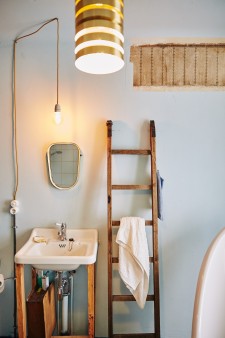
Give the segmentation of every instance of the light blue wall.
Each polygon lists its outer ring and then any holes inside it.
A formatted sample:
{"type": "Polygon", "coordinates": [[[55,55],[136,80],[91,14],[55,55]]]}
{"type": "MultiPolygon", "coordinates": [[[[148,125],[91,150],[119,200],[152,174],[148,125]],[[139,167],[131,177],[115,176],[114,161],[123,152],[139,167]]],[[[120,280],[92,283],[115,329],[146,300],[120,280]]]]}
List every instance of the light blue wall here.
{"type": "MultiPolygon", "coordinates": [[[[133,43],[154,38],[196,37],[223,38],[225,33],[225,2],[221,0],[125,0],[125,29],[126,65],[120,73],[100,77],[80,73],[74,66],[74,0],[0,0],[0,151],[0,272],[7,277],[12,276],[13,267],[11,219],[8,210],[13,190],[12,141],[11,113],[12,109],[11,87],[12,83],[12,43],[17,35],[26,33],[37,24],[56,16],[60,19],[60,95],[59,100],[63,110],[63,122],[61,126],[55,126],[52,121],[52,113],[56,99],[56,82],[55,61],[56,32],[54,23],[45,28],[37,36],[19,42],[17,48],[17,88],[19,169],[19,183],[18,198],[20,202],[20,212],[17,218],[18,249],[22,246],[35,226],[48,227],[59,221],[66,221],[69,227],[94,227],[99,229],[100,242],[97,266],[96,293],[96,336],[103,337],[107,335],[107,230],[106,165],[106,119],[114,120],[114,134],[118,145],[145,148],[148,135],[148,120],[155,120],[157,131],[157,152],[158,166],[165,181],[164,197],[165,221],[159,223],[161,315],[162,338],[190,338],[194,296],[199,268],[206,249],[213,238],[225,224],[225,180],[224,176],[225,158],[224,154],[225,142],[225,96],[223,92],[181,92],[154,92],[134,90],[132,86],[132,65],[129,61],[129,47],[133,43]],[[48,182],[45,154],[48,145],[56,141],[72,141],[78,144],[83,152],[80,181],[77,187],[69,191],[57,191],[48,182]]],[[[4,291],[0,296],[0,336],[11,334],[13,324],[13,282],[8,280],[4,291]]],[[[75,323],[79,334],[86,328],[85,268],[81,268],[77,273],[75,281],[76,308],[78,312],[75,323]]],[[[121,209],[122,197],[117,195],[115,206],[115,217],[127,214],[144,214],[148,206],[146,200],[132,200],[129,195],[126,208],[121,209]]],[[[138,310],[130,320],[128,315],[130,307],[121,309],[126,315],[118,321],[118,326],[123,330],[134,325],[136,329],[145,329],[149,324],[149,317],[138,310]]],[[[123,162],[122,175],[130,171],[130,165],[123,162]]],[[[134,165],[133,177],[138,180],[142,176],[134,165]]],[[[113,171],[119,181],[118,163],[113,171]]],[[[147,167],[145,162],[142,166],[146,172],[147,167]]]]}

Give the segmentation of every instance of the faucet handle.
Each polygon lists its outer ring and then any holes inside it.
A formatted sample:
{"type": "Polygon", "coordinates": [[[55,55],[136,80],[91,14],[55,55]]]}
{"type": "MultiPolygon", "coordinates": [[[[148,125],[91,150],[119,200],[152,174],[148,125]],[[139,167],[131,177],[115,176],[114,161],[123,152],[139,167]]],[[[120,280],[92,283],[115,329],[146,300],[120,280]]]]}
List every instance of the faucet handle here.
{"type": "Polygon", "coordinates": [[[67,226],[65,222],[59,223],[58,222],[54,224],[56,224],[56,226],[60,226],[62,228],[66,228],[67,226]]]}

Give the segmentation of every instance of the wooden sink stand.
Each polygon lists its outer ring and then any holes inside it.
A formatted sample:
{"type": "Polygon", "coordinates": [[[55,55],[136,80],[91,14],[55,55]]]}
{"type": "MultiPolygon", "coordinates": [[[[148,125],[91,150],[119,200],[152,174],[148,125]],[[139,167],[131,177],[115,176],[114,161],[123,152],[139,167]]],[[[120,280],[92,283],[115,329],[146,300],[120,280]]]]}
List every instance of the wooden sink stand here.
{"type": "MultiPolygon", "coordinates": [[[[27,338],[26,307],[24,279],[24,264],[16,264],[16,283],[17,305],[17,312],[18,334],[18,338],[27,338]]],[[[87,265],[88,279],[88,336],[63,336],[66,338],[95,338],[95,264],[87,265]]],[[[32,271],[32,287],[34,287],[36,282],[34,274],[32,271]]],[[[62,336],[50,336],[44,338],[59,338],[62,336]]]]}

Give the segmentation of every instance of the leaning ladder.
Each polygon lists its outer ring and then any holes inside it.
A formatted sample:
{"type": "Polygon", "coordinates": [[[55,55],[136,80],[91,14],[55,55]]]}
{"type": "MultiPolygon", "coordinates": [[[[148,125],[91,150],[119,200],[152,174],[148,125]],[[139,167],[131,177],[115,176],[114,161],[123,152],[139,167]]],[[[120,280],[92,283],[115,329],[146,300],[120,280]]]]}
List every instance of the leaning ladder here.
{"type": "Polygon", "coordinates": [[[146,338],[160,338],[160,308],[159,285],[159,270],[158,247],[158,221],[157,188],[156,155],[156,140],[155,125],[154,121],[150,121],[150,149],[139,150],[119,149],[112,149],[112,128],[113,122],[110,120],[106,122],[107,128],[107,183],[108,205],[108,328],[109,338],[120,338],[124,337],[135,338],[139,337],[146,338]],[[149,258],[149,262],[153,264],[153,294],[148,294],[147,299],[145,300],[154,302],[154,333],[141,333],[115,334],[113,330],[113,302],[130,301],[135,301],[133,295],[117,295],[113,294],[113,264],[119,263],[119,257],[113,257],[112,246],[112,227],[119,227],[121,221],[117,220],[112,220],[112,190],[146,190],[150,191],[152,198],[152,220],[145,220],[145,226],[152,226],[152,240],[153,256],[149,258]],[[144,155],[151,156],[151,181],[149,185],[112,185],[112,155],[144,155]]]}

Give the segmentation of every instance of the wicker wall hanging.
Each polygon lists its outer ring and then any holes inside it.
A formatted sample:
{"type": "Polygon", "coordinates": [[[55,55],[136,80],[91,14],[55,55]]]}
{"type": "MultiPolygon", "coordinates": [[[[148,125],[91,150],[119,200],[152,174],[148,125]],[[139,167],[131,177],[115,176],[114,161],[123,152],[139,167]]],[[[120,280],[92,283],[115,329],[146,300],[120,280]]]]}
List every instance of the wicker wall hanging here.
{"type": "Polygon", "coordinates": [[[212,44],[208,43],[202,43],[200,44],[155,44],[132,46],[130,53],[130,60],[133,64],[133,85],[136,87],[143,87],[151,89],[163,87],[174,88],[172,87],[195,88],[202,88],[225,89],[225,43],[212,44]]]}

